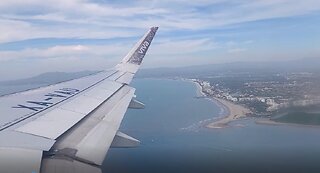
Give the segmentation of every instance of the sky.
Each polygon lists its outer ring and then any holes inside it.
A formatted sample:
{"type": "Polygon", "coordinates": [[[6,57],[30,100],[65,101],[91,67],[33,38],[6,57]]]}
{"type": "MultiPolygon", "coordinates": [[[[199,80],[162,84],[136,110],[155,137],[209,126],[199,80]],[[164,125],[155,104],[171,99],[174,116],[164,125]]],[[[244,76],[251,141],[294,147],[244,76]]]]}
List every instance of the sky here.
{"type": "Polygon", "coordinates": [[[0,81],[17,79],[33,76],[41,73],[55,71],[72,72],[86,70],[102,70],[112,67],[123,58],[130,49],[149,28],[156,25],[160,27],[156,36],[143,63],[143,68],[188,66],[193,65],[223,63],[245,61],[284,61],[307,58],[319,58],[320,52],[319,46],[320,40],[320,0],[199,0],[195,1],[185,0],[125,0],[121,1],[109,0],[0,0],[0,81]]]}

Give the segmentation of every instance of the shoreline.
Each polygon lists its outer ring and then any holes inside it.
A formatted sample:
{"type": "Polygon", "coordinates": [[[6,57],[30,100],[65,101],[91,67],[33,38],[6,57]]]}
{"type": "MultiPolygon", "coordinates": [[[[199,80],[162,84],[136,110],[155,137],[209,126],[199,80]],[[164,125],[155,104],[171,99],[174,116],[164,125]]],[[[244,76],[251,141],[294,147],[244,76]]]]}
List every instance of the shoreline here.
{"type": "Polygon", "coordinates": [[[202,87],[201,86],[198,82],[192,81],[191,82],[195,84],[197,89],[196,88],[196,93],[197,97],[207,97],[205,93],[202,91],[202,87]]]}
{"type": "Polygon", "coordinates": [[[267,118],[262,118],[255,121],[256,124],[264,125],[275,126],[282,126],[287,125],[285,126],[301,127],[316,128],[320,128],[320,126],[319,125],[315,125],[299,124],[294,123],[278,122],[274,121],[267,118]]]}
{"type": "Polygon", "coordinates": [[[219,120],[212,122],[205,127],[210,128],[222,128],[227,127],[230,122],[243,118],[247,117],[247,113],[248,114],[252,112],[247,108],[241,105],[236,104],[226,100],[219,98],[213,97],[213,99],[214,99],[227,109],[227,114],[219,120]]]}
{"type": "MultiPolygon", "coordinates": [[[[251,110],[242,105],[231,102],[221,98],[219,98],[212,96],[207,96],[202,90],[202,86],[198,83],[200,82],[193,80],[195,79],[181,78],[174,78],[176,79],[168,78],[163,78],[165,79],[174,80],[178,80],[193,83],[196,87],[196,98],[204,98],[209,100],[215,103],[221,110],[219,114],[219,115],[223,116],[221,117],[204,125],[204,127],[212,129],[216,129],[228,127],[228,124],[239,119],[248,117],[248,114],[252,114],[251,110]]],[[[256,122],[254,123],[259,125],[280,126],[290,126],[301,127],[316,128],[320,128],[320,125],[312,125],[300,124],[281,122],[277,122],[267,118],[259,118],[253,122],[256,122]]],[[[149,78],[152,79],[159,79],[157,78],[149,78]]]]}
{"type": "MultiPolygon", "coordinates": [[[[211,97],[206,95],[202,90],[202,86],[197,81],[190,79],[182,79],[182,80],[191,82],[195,84],[196,86],[196,93],[197,97],[202,98],[200,97],[208,99],[216,104],[222,109],[222,115],[224,116],[206,125],[204,126],[212,129],[216,129],[228,127],[228,124],[232,122],[248,116],[248,114],[252,114],[251,110],[250,110],[244,106],[240,105],[224,99],[211,96],[211,97]]],[[[316,125],[297,124],[293,123],[277,122],[267,118],[262,118],[255,121],[256,124],[264,125],[279,126],[283,125],[299,127],[320,128],[320,126],[316,125]]]]}
{"type": "Polygon", "coordinates": [[[207,96],[202,90],[202,86],[197,82],[193,80],[189,80],[192,82],[196,85],[196,92],[198,97],[206,97],[216,104],[222,109],[223,109],[224,115],[221,119],[217,120],[206,125],[207,128],[222,128],[227,127],[230,122],[243,118],[247,117],[247,114],[252,113],[249,109],[241,105],[236,104],[232,102],[219,98],[211,96],[213,97],[211,97],[207,96]]]}

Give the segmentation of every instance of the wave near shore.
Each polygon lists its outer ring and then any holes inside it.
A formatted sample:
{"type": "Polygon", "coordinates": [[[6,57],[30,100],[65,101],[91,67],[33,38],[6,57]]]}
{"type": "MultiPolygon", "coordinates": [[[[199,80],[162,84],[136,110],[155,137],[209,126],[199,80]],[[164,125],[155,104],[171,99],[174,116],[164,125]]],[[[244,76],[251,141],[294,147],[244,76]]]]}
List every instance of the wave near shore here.
{"type": "Polygon", "coordinates": [[[190,80],[196,85],[197,91],[197,97],[205,97],[209,99],[215,103],[219,105],[220,109],[221,109],[219,114],[221,115],[225,115],[223,117],[210,123],[206,125],[206,127],[211,128],[222,128],[227,127],[229,123],[235,120],[246,117],[248,114],[252,113],[249,109],[241,105],[236,104],[230,101],[225,100],[221,98],[219,98],[212,96],[208,96],[203,92],[203,88],[202,87],[197,81],[193,80],[190,80]]]}

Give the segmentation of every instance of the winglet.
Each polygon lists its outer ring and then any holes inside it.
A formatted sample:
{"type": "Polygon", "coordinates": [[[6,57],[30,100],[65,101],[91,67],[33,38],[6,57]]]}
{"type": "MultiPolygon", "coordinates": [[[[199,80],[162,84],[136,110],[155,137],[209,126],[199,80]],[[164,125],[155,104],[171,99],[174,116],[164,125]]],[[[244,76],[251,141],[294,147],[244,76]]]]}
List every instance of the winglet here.
{"type": "Polygon", "coordinates": [[[136,44],[126,56],[122,61],[121,64],[126,64],[126,63],[139,65],[141,64],[144,57],[158,29],[158,27],[151,27],[147,33],[141,38],[139,42],[136,43],[136,44]]]}

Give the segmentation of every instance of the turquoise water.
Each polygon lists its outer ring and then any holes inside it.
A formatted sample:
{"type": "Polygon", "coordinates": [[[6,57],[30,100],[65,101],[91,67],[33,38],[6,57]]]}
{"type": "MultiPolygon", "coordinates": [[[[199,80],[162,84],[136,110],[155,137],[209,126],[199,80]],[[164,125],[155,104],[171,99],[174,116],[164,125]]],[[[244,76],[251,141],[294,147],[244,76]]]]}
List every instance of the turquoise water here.
{"type": "Polygon", "coordinates": [[[135,79],[132,85],[137,89],[136,94],[138,99],[144,102],[147,107],[143,110],[128,110],[121,126],[122,131],[138,139],[142,142],[141,146],[137,148],[123,149],[110,149],[103,167],[103,172],[282,172],[313,172],[320,173],[320,128],[313,128],[290,126],[277,126],[259,125],[255,124],[253,119],[248,119],[231,123],[231,127],[222,129],[207,129],[203,127],[206,122],[219,117],[223,114],[222,109],[209,100],[193,98],[196,96],[196,86],[190,82],[169,80],[147,79],[135,79]]]}

